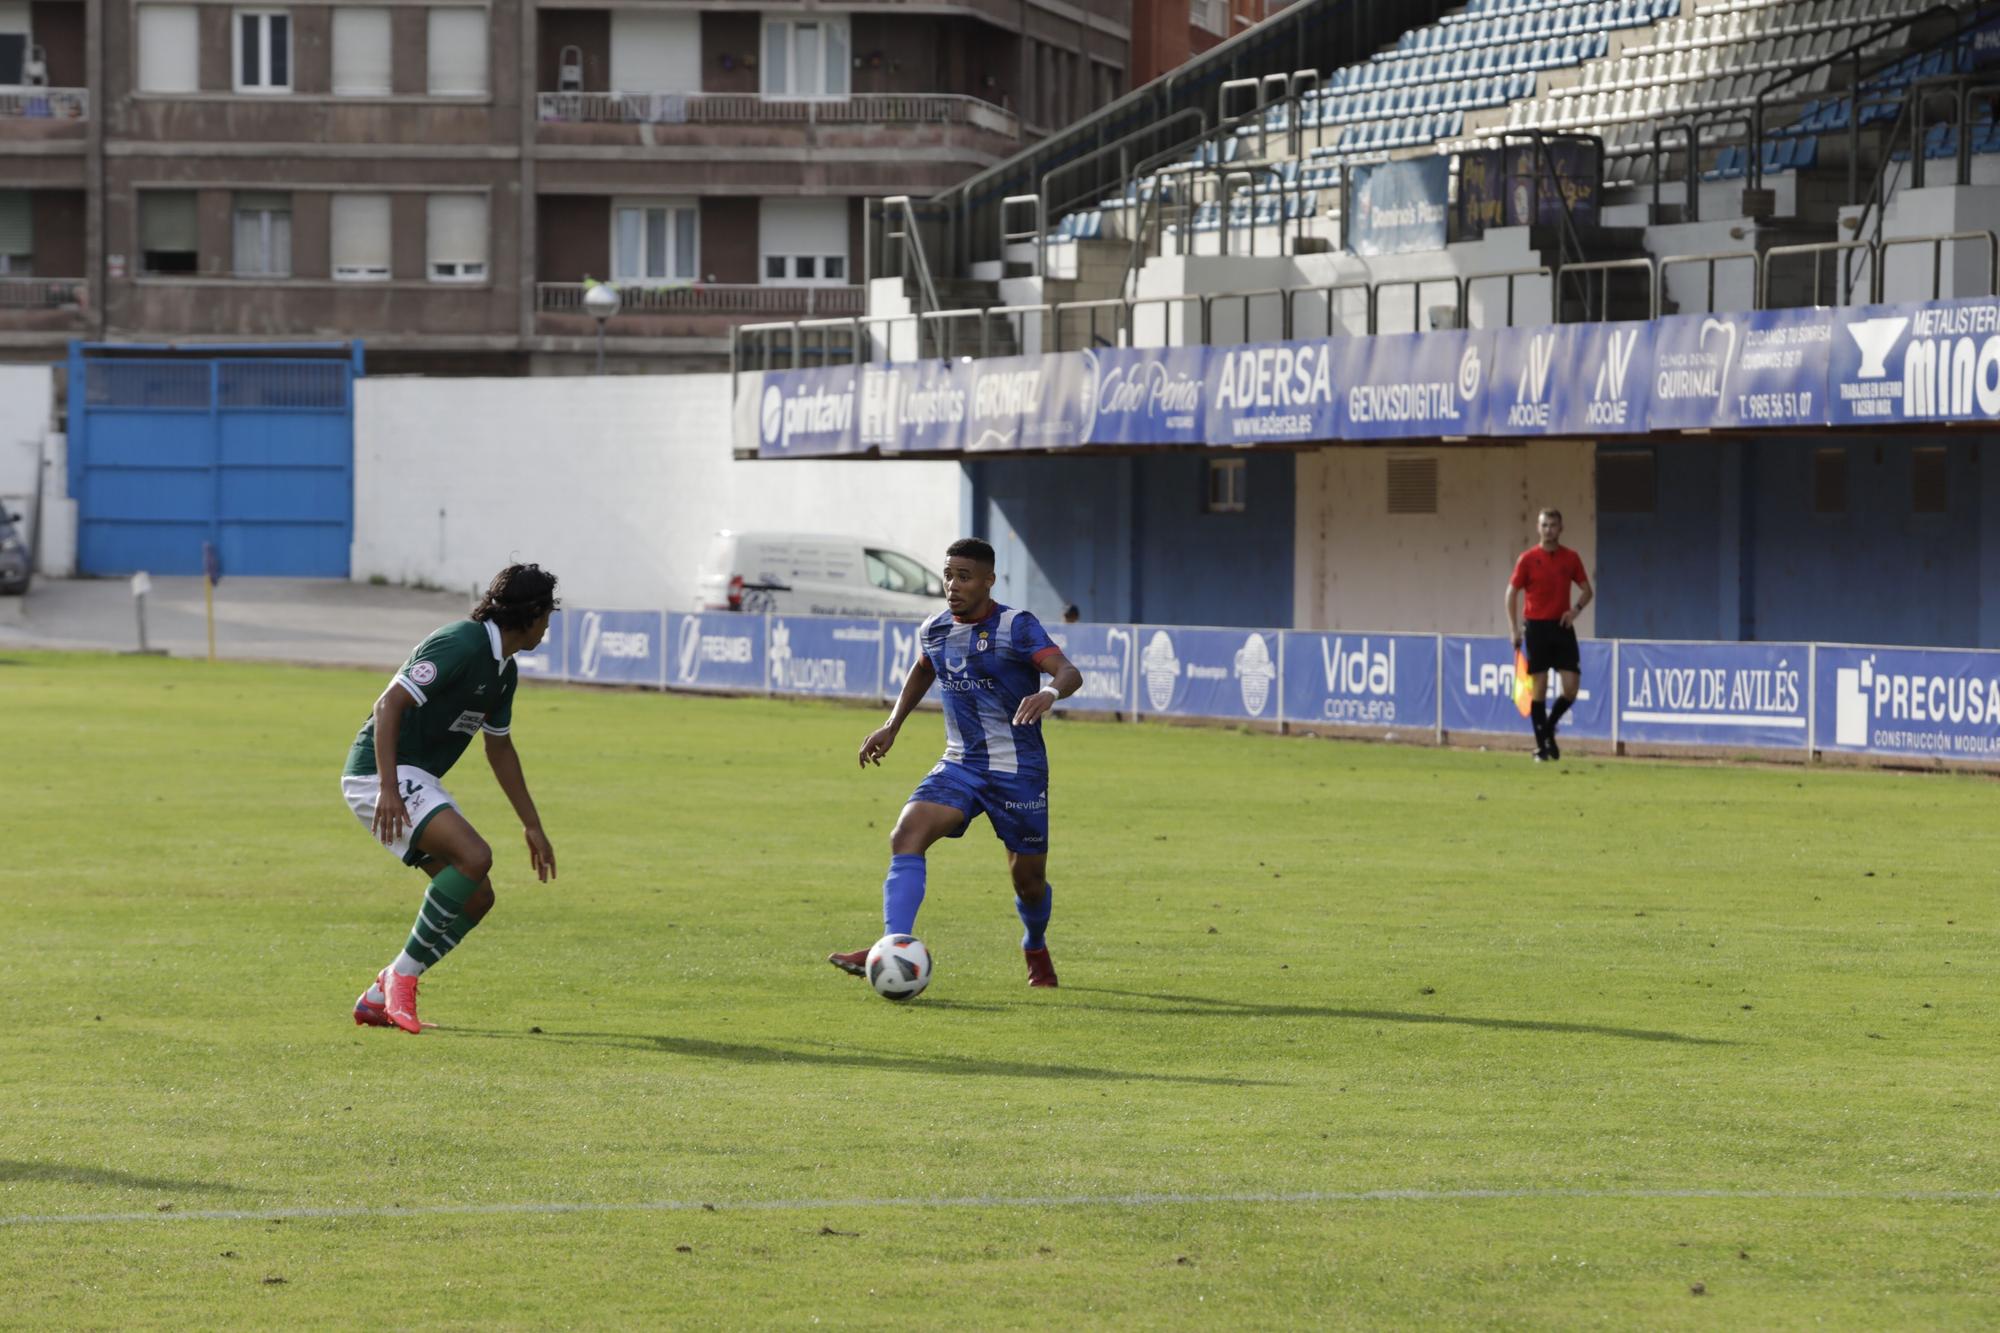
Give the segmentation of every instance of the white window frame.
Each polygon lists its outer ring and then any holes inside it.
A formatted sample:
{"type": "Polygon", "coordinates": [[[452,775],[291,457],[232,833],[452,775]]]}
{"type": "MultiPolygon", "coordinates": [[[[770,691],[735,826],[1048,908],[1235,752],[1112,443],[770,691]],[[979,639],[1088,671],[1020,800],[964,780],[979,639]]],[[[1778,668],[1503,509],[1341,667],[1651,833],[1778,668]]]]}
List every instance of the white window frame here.
{"type": "Polygon", "coordinates": [[[427,43],[426,92],[429,96],[445,98],[490,98],[493,78],[492,41],[492,15],[489,6],[466,4],[441,4],[426,7],[426,39],[427,43]],[[479,48],[480,66],[477,87],[452,88],[438,86],[438,69],[429,52],[429,45],[435,40],[437,20],[446,11],[478,17],[482,44],[479,48]]]}
{"type": "Polygon", "coordinates": [[[294,30],[293,17],[288,9],[232,8],[230,15],[232,42],[232,85],[236,93],[258,95],[283,95],[293,91],[292,77],[295,69],[294,30]],[[243,80],[243,21],[246,17],[258,20],[258,43],[260,50],[260,75],[264,81],[247,85],[243,80]],[[286,77],[284,84],[270,82],[272,44],[270,20],[275,17],[283,18],[286,24],[284,45],[286,77]]]}
{"type": "Polygon", "coordinates": [[[800,15],[766,16],[761,27],[759,51],[760,95],[764,100],[841,102],[851,99],[853,51],[850,26],[843,15],[800,15]],[[805,92],[773,89],[770,84],[771,63],[767,58],[773,28],[781,27],[787,30],[785,41],[787,82],[795,89],[798,85],[798,29],[803,26],[816,26],[820,31],[819,74],[821,86],[818,92],[805,92]],[[829,46],[825,37],[828,31],[837,31],[843,54],[839,66],[842,87],[837,91],[825,91],[824,80],[828,67],[829,46]]]}
{"type": "Polygon", "coordinates": [[[474,192],[448,191],[440,194],[480,199],[484,210],[486,258],[479,260],[439,260],[432,257],[433,238],[430,233],[429,198],[426,203],[426,276],[430,282],[438,284],[474,285],[487,283],[490,279],[492,232],[492,209],[490,196],[474,192]]]}
{"type": "Polygon", "coordinates": [[[393,10],[387,5],[343,5],[330,10],[328,33],[330,60],[330,86],[333,95],[339,97],[376,97],[392,95],[395,59],[393,31],[393,10]],[[341,77],[339,32],[343,16],[356,23],[365,20],[384,23],[389,26],[388,62],[381,68],[379,84],[364,87],[351,82],[343,85],[341,77]]]}
{"type": "MultiPolygon", "coordinates": [[[[242,208],[233,198],[231,202],[231,271],[234,276],[268,280],[292,277],[292,262],[293,208],[289,193],[284,210],[272,208],[242,208]],[[242,220],[245,215],[261,217],[261,251],[268,266],[272,258],[276,231],[274,218],[281,213],[285,219],[286,263],[282,269],[269,267],[253,270],[241,267],[242,256],[237,243],[242,220]]],[[[256,193],[284,193],[260,191],[256,193]]]]}
{"type": "Polygon", "coordinates": [[[675,284],[699,282],[701,278],[700,255],[701,246],[699,202],[692,198],[615,197],[612,203],[610,245],[612,281],[617,284],[670,286],[675,284]],[[637,272],[623,272],[620,265],[619,220],[621,212],[634,211],[663,210],[666,214],[666,233],[668,252],[660,275],[648,276],[644,271],[647,228],[641,224],[641,253],[637,272]],[[694,252],[685,274],[678,274],[675,213],[684,209],[694,217],[694,252]]]}
{"type": "Polygon", "coordinates": [[[795,287],[835,287],[851,285],[847,270],[848,257],[845,253],[803,254],[767,252],[760,256],[760,280],[763,285],[795,287]],[[798,276],[798,267],[801,260],[813,261],[814,275],[809,277],[798,276]],[[771,276],[770,265],[773,260],[780,261],[784,271],[778,276],[771,276]],[[829,262],[837,262],[841,270],[838,276],[829,276],[826,271],[829,262]]]}
{"type": "Polygon", "coordinates": [[[390,252],[388,259],[393,260],[394,233],[393,200],[391,196],[363,191],[342,191],[331,196],[329,202],[328,238],[329,242],[329,271],[333,280],[348,283],[369,283],[386,282],[392,279],[392,261],[377,265],[338,265],[331,262],[339,241],[336,217],[340,210],[339,201],[344,198],[380,199],[388,212],[388,234],[386,239],[390,252]]]}

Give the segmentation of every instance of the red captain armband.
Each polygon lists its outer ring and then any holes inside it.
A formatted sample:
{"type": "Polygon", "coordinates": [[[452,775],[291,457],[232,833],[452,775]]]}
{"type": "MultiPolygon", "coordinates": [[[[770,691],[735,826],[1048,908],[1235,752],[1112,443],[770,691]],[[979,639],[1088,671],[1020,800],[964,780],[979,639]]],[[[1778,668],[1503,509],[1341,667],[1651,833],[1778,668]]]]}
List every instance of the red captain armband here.
{"type": "Polygon", "coordinates": [[[1031,659],[1035,665],[1040,666],[1051,656],[1060,655],[1062,650],[1057,645],[1050,645],[1032,655],[1031,659]]]}

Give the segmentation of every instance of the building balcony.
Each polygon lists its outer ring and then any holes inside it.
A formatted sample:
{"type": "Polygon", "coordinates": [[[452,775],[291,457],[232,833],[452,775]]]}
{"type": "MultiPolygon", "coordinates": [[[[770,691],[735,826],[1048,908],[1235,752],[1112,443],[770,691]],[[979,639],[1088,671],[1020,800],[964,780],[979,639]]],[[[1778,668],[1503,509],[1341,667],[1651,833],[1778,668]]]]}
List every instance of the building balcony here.
{"type": "MultiPolygon", "coordinates": [[[[607,323],[606,336],[642,338],[724,338],[738,324],[779,320],[860,316],[866,312],[866,288],[860,285],[796,286],[721,284],[653,288],[620,284],[621,308],[607,323]]],[[[545,282],[536,284],[536,334],[553,337],[595,337],[597,325],[583,301],[592,284],[545,282]]]]}
{"type": "Polygon", "coordinates": [[[880,148],[886,155],[912,147],[951,146],[985,152],[996,158],[1012,152],[1021,141],[1022,124],[1012,112],[978,98],[955,94],[861,94],[830,100],[777,100],[753,94],[689,93],[544,92],[537,95],[538,142],[546,146],[721,146],[823,148],[880,148]]]}
{"type": "Polygon", "coordinates": [[[37,334],[71,334],[85,331],[88,317],[88,283],[80,278],[0,276],[0,335],[37,334]]]}
{"type": "Polygon", "coordinates": [[[74,140],[80,145],[86,136],[86,126],[90,111],[90,91],[81,88],[10,87],[0,89],[0,147],[11,141],[34,140],[74,140]]]}

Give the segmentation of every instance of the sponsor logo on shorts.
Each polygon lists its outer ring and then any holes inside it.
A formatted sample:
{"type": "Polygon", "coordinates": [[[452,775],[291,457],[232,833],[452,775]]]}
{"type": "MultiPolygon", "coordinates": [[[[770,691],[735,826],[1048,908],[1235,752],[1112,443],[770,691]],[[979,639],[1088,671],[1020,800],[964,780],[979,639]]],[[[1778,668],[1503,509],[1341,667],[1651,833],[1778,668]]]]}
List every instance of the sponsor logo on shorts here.
{"type": "Polygon", "coordinates": [[[1048,798],[1044,795],[1034,799],[1022,801],[1014,801],[1010,800],[1002,802],[1004,809],[1011,811],[1035,811],[1046,810],[1048,805],[1048,798]]]}
{"type": "Polygon", "coordinates": [[[419,686],[429,686],[437,679],[437,669],[434,664],[426,660],[418,662],[411,667],[408,673],[409,678],[419,686]]]}

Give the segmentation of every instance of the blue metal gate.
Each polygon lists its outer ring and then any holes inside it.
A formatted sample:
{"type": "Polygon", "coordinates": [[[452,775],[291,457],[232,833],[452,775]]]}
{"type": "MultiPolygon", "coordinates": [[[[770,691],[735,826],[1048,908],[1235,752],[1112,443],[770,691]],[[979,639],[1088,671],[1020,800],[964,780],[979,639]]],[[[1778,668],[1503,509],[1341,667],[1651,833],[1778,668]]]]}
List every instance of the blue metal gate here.
{"type": "Polygon", "coordinates": [[[159,349],[72,343],[69,362],[69,486],[79,508],[78,566],[85,574],[200,573],[203,542],[214,543],[229,574],[340,577],[349,575],[353,503],[353,380],[362,373],[362,350],[355,346],[239,349],[159,349]]]}

